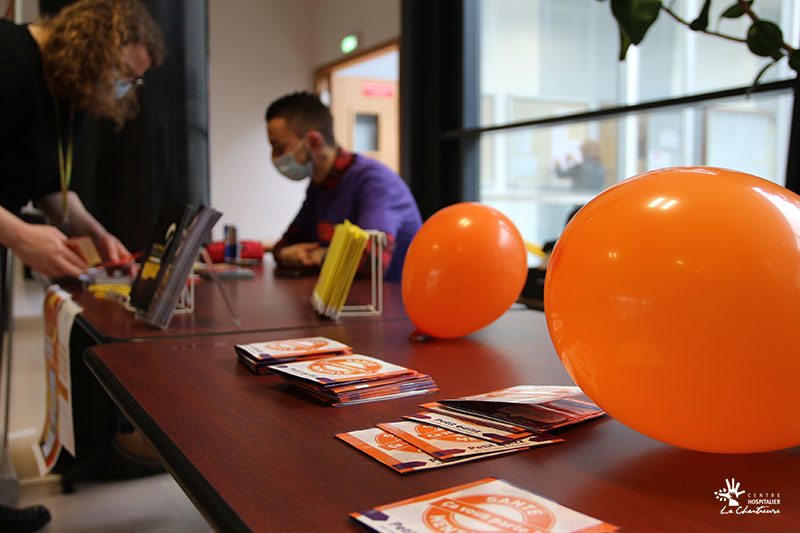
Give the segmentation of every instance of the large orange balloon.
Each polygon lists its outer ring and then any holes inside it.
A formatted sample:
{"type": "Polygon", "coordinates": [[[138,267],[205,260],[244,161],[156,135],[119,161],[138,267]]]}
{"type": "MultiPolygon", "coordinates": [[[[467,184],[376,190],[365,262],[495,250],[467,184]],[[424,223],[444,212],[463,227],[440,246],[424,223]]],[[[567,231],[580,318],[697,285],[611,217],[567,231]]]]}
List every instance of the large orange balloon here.
{"type": "Polygon", "coordinates": [[[570,222],[555,247],[546,277],[544,301],[550,335],[565,367],[582,390],[613,417],[632,428],[658,440],[694,450],[725,453],[761,452],[800,445],[800,324],[800,196],[766,180],[738,172],[712,168],[674,168],[651,172],[619,183],[589,202],[570,222]]]}
{"type": "Polygon", "coordinates": [[[407,314],[420,332],[440,338],[454,338],[469,334],[491,323],[505,312],[520,295],[527,276],[527,254],[523,239],[516,227],[505,215],[491,207],[478,203],[460,203],[445,208],[432,215],[422,226],[409,247],[404,263],[402,281],[402,295],[407,314]]]}

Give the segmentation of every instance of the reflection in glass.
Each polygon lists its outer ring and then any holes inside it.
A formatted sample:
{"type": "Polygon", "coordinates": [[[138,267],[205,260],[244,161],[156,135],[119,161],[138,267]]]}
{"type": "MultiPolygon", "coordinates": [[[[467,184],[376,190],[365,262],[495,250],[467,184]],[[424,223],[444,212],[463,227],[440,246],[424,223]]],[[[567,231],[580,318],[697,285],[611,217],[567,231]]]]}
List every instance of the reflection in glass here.
{"type": "MultiPolygon", "coordinates": [[[[785,165],[791,115],[791,92],[776,93],[709,102],[681,108],[597,121],[486,133],[480,139],[481,175],[479,200],[498,209],[514,221],[525,238],[539,244],[556,239],[563,229],[569,214],[577,206],[585,204],[604,189],[623,179],[648,171],[673,166],[715,166],[747,172],[781,184],[785,184],[785,165]]],[[[655,199],[656,207],[673,206],[669,198],[655,199]]]]}

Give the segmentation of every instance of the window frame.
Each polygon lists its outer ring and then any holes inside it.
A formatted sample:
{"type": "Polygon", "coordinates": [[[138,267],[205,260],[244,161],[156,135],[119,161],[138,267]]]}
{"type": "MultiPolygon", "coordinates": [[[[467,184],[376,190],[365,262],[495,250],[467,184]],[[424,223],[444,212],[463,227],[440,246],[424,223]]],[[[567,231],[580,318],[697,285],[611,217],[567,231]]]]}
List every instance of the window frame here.
{"type": "Polygon", "coordinates": [[[777,93],[791,89],[793,101],[786,165],[786,188],[800,194],[800,103],[797,98],[800,81],[797,77],[773,82],[648,101],[583,112],[487,126],[479,126],[479,5],[478,0],[443,0],[435,2],[402,1],[401,73],[401,168],[419,204],[424,219],[446,205],[466,201],[478,201],[480,194],[480,176],[479,141],[483,134],[633,116],[647,112],[682,108],[699,103],[754,94],[777,93]]]}

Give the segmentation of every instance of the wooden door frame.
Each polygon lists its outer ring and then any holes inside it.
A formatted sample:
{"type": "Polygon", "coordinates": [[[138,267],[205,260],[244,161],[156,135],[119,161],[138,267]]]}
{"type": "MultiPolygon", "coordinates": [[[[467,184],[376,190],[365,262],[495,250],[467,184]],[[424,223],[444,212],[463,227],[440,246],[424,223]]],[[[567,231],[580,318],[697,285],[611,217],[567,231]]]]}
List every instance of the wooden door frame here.
{"type": "Polygon", "coordinates": [[[331,83],[331,77],[335,71],[348,67],[352,65],[384,54],[389,52],[396,51],[400,54],[400,37],[396,37],[378,44],[370,48],[360,52],[355,52],[333,62],[321,66],[316,69],[314,77],[314,91],[319,97],[325,90],[330,91],[331,83]]]}

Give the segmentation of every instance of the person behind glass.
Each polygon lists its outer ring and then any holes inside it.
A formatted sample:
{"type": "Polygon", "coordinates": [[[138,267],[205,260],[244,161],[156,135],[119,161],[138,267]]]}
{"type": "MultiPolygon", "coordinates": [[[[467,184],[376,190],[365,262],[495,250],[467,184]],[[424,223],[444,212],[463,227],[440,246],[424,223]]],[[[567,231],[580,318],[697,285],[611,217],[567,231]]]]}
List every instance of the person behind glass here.
{"type": "MultiPolygon", "coordinates": [[[[279,172],[291,180],[311,178],[302,207],[273,251],[277,264],[284,267],[309,267],[321,265],[334,231],[334,225],[341,223],[346,219],[363,229],[385,231],[388,243],[384,250],[382,260],[386,280],[400,281],[404,258],[410,243],[422,223],[418,207],[406,183],[393,171],[383,164],[360,154],[352,153],[337,145],[333,133],[333,121],[328,108],[315,96],[306,92],[295,92],[274,101],[266,110],[267,133],[272,149],[272,161],[279,172]]],[[[364,260],[371,251],[369,245],[359,269],[360,274],[369,274],[369,262],[364,260]]]]}
{"type": "MultiPolygon", "coordinates": [[[[544,243],[542,247],[543,256],[540,264],[537,268],[544,270],[546,270],[548,266],[551,256],[556,243],[555,239],[544,243]]],[[[584,205],[582,204],[573,208],[568,214],[565,223],[565,228],[572,219],[584,205]]]]}
{"type": "MultiPolygon", "coordinates": [[[[54,226],[27,224],[16,215],[31,200],[56,224],[73,234],[90,236],[104,260],[116,260],[129,254],[128,250],[87,211],[76,194],[68,190],[76,132],[83,115],[111,118],[119,126],[138,111],[135,87],[140,84],[147,70],[161,63],[165,51],[161,32],[139,0],[81,0],[66,7],[57,15],[27,26],[0,19],[0,200],[0,243],[10,249],[28,265],[48,277],[79,276],[88,265],[65,244],[67,236],[54,226]]],[[[19,509],[0,505],[0,531],[36,531],[50,520],[49,512],[42,505],[19,509]]]]}
{"type": "Polygon", "coordinates": [[[571,178],[573,191],[578,192],[587,192],[598,193],[605,188],[605,182],[606,170],[601,161],[600,154],[600,146],[596,141],[586,140],[581,146],[582,161],[577,163],[571,155],[567,155],[567,162],[572,164],[568,168],[563,169],[558,165],[555,166],[555,171],[558,177],[563,178],[571,178]]]}
{"type": "Polygon", "coordinates": [[[104,260],[116,260],[129,254],[128,250],[87,211],[79,198],[69,187],[76,133],[83,116],[106,117],[115,121],[118,127],[139,111],[135,87],[141,84],[145,72],[162,61],[164,50],[161,32],[139,0],[81,0],[66,7],[57,15],[28,25],[18,25],[0,19],[0,160],[3,166],[0,176],[0,243],[9,248],[28,265],[48,277],[79,276],[88,265],[64,243],[68,237],[54,226],[29,224],[18,218],[17,213],[30,200],[57,225],[74,236],[90,236],[104,260]]]}

